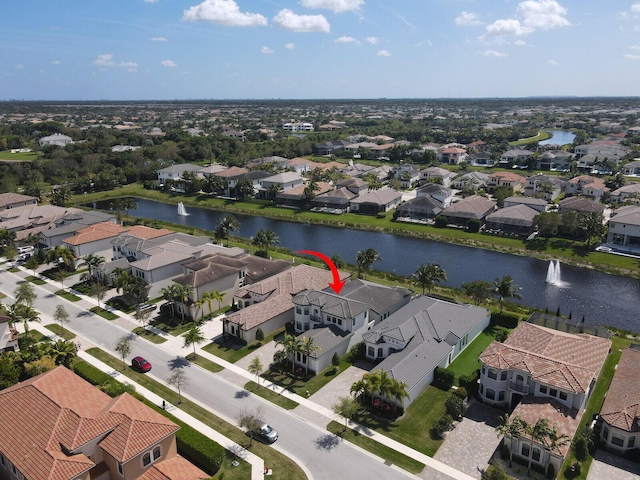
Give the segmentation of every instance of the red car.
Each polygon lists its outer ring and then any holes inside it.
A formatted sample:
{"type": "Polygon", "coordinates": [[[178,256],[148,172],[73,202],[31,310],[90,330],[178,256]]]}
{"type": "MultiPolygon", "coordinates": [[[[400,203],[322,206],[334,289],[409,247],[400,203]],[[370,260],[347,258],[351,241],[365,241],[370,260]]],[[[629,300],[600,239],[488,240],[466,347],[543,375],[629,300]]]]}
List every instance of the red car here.
{"type": "Polygon", "coordinates": [[[140,356],[137,356],[132,359],[131,364],[132,368],[141,372],[145,373],[150,371],[152,367],[151,363],[147,361],[147,360],[140,356]]]}

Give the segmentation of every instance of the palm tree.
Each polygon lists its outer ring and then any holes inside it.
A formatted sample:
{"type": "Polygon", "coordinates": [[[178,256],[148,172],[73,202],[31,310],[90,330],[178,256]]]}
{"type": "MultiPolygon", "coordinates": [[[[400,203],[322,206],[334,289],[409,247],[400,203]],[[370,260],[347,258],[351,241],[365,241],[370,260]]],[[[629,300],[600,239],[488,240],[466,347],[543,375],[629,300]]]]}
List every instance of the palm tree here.
{"type": "Polygon", "coordinates": [[[220,292],[216,290],[210,292],[212,299],[217,301],[218,303],[219,308],[218,309],[218,313],[221,309],[221,302],[224,300],[225,292],[220,292]]]}
{"type": "Polygon", "coordinates": [[[255,236],[251,238],[251,244],[259,249],[257,253],[263,253],[265,258],[269,257],[268,253],[268,249],[275,244],[279,242],[279,237],[271,229],[263,230],[261,229],[257,231],[255,236]]]}
{"type": "Polygon", "coordinates": [[[369,395],[371,399],[372,406],[374,402],[374,396],[375,392],[379,390],[378,386],[380,378],[377,374],[377,372],[372,373],[364,373],[362,380],[364,383],[365,387],[364,389],[365,393],[369,395]]]}
{"type": "Polygon", "coordinates": [[[544,444],[545,440],[549,435],[551,431],[548,420],[545,418],[541,418],[533,425],[525,423],[524,431],[530,438],[530,446],[527,475],[531,474],[530,473],[533,454],[533,446],[534,442],[544,444]]]}
{"type": "Polygon", "coordinates": [[[17,302],[10,306],[9,314],[12,323],[23,322],[24,327],[25,331],[25,337],[29,338],[29,322],[40,322],[41,320],[37,311],[30,306],[25,304],[17,303],[17,302]]]}
{"type": "Polygon", "coordinates": [[[93,280],[95,278],[94,271],[96,269],[101,265],[105,264],[105,258],[101,256],[97,255],[93,253],[91,253],[84,256],[80,267],[88,267],[90,276],[93,280]]]}
{"type": "Polygon", "coordinates": [[[362,379],[353,383],[350,389],[350,393],[352,393],[357,400],[361,395],[361,394],[365,393],[367,387],[366,382],[362,379]]]}
{"type": "Polygon", "coordinates": [[[559,449],[571,442],[571,438],[564,434],[560,434],[560,433],[555,423],[549,430],[547,434],[547,441],[546,446],[549,453],[546,457],[545,466],[545,472],[550,462],[550,456],[552,452],[561,450],[559,449]]]}
{"type": "Polygon", "coordinates": [[[366,273],[374,262],[382,259],[376,250],[372,248],[365,249],[367,250],[358,251],[357,258],[358,278],[363,278],[362,275],[366,273]]]}
{"type": "Polygon", "coordinates": [[[72,363],[76,355],[77,351],[76,346],[71,342],[60,339],[55,342],[50,344],[48,354],[54,361],[56,365],[63,365],[69,367],[72,363]]]}
{"type": "Polygon", "coordinates": [[[27,282],[22,283],[15,289],[14,294],[15,302],[21,304],[25,305],[32,308],[37,297],[37,295],[32,284],[27,282]]]}
{"type": "Polygon", "coordinates": [[[232,231],[238,231],[240,228],[240,222],[232,215],[228,213],[219,223],[215,231],[216,237],[222,240],[226,240],[228,247],[229,233],[232,231]]]}
{"type": "Polygon", "coordinates": [[[204,336],[200,327],[196,325],[186,332],[183,337],[184,339],[184,347],[187,348],[190,346],[193,346],[193,354],[195,359],[196,355],[196,346],[206,340],[204,336]]]}
{"type": "Polygon", "coordinates": [[[57,245],[52,249],[48,251],[45,258],[48,263],[53,263],[59,261],[61,261],[65,269],[70,269],[71,266],[76,259],[76,258],[71,248],[67,247],[62,247],[61,245],[57,245]]]}
{"type": "Polygon", "coordinates": [[[499,436],[501,435],[510,437],[511,446],[510,451],[509,468],[512,464],[513,452],[513,447],[514,437],[518,436],[523,432],[525,423],[523,422],[521,417],[518,414],[511,422],[509,421],[510,417],[508,413],[503,414],[505,415],[500,416],[500,419],[503,423],[495,428],[499,436]]]}
{"type": "Polygon", "coordinates": [[[260,383],[259,378],[262,372],[264,367],[263,366],[259,356],[256,356],[250,363],[248,367],[248,372],[256,376],[256,382],[258,385],[258,389],[260,385],[260,383]]]}
{"type": "Polygon", "coordinates": [[[431,262],[424,265],[420,265],[416,271],[411,277],[413,280],[414,285],[422,287],[422,293],[424,296],[425,288],[428,288],[429,293],[436,282],[445,281],[447,280],[446,272],[438,264],[431,262]]]}
{"type": "Polygon", "coordinates": [[[405,398],[409,399],[411,397],[407,391],[408,386],[407,384],[396,379],[392,377],[391,385],[389,389],[389,395],[393,396],[397,404],[398,400],[402,406],[403,404],[403,399],[405,398]]]}
{"type": "Polygon", "coordinates": [[[209,317],[212,318],[213,316],[212,306],[212,302],[214,299],[212,295],[212,292],[204,292],[201,297],[201,301],[205,303],[202,305],[207,304],[209,313],[209,317]]]}
{"type": "Polygon", "coordinates": [[[201,314],[201,324],[204,323],[204,309],[203,307],[206,302],[207,301],[203,298],[193,301],[197,308],[196,311],[200,310],[201,314]]]}
{"type": "Polygon", "coordinates": [[[303,336],[301,341],[300,350],[302,352],[306,355],[305,373],[308,374],[308,368],[310,361],[310,355],[316,353],[321,348],[314,344],[314,338],[312,337],[307,338],[306,336],[303,336]]]}
{"type": "Polygon", "coordinates": [[[122,291],[122,295],[126,295],[129,291],[134,282],[136,277],[126,270],[122,268],[116,267],[113,272],[115,276],[114,281],[114,285],[118,294],[122,291]]]}
{"type": "Polygon", "coordinates": [[[187,303],[189,299],[190,291],[190,287],[184,284],[174,283],[174,291],[176,295],[175,297],[184,307],[180,309],[182,317],[183,324],[185,320],[185,310],[187,306],[187,303]]]}
{"type": "Polygon", "coordinates": [[[515,284],[513,278],[509,275],[504,275],[502,279],[496,278],[494,281],[494,294],[499,298],[500,304],[500,314],[502,314],[503,307],[503,303],[504,299],[509,298],[515,298],[520,299],[523,297],[518,293],[522,288],[515,284]]]}
{"type": "Polygon", "coordinates": [[[391,398],[393,388],[393,384],[394,378],[390,377],[388,372],[383,370],[377,370],[375,373],[378,377],[377,385],[380,395],[387,398],[391,398]]]}
{"type": "Polygon", "coordinates": [[[175,315],[174,305],[176,297],[176,292],[174,286],[177,284],[172,284],[168,286],[161,289],[160,292],[163,298],[166,302],[170,303],[171,307],[171,313],[172,319],[175,315]]]}
{"type": "Polygon", "coordinates": [[[295,369],[295,354],[300,351],[301,343],[302,343],[300,339],[293,335],[285,334],[282,340],[276,341],[276,345],[282,345],[288,357],[291,354],[292,372],[293,373],[295,369]]]}

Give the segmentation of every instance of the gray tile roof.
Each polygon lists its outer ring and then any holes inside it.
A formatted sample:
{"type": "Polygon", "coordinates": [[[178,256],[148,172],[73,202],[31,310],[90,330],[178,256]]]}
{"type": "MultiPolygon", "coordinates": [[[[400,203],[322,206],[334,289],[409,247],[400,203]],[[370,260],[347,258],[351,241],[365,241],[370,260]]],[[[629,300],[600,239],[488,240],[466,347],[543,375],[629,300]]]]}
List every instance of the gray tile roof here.
{"type": "Polygon", "coordinates": [[[318,347],[317,351],[308,355],[313,358],[318,358],[325,353],[330,351],[335,347],[341,343],[347,338],[352,336],[353,332],[346,332],[333,324],[306,331],[296,337],[300,339],[304,337],[314,339],[314,346],[318,347]]]}
{"type": "Polygon", "coordinates": [[[313,290],[306,290],[294,296],[292,300],[295,305],[311,305],[320,307],[324,313],[347,319],[353,318],[370,308],[368,304],[364,303],[339,296],[329,292],[313,290]]]}
{"type": "Polygon", "coordinates": [[[541,213],[526,205],[519,204],[501,209],[487,216],[485,221],[499,223],[506,225],[515,225],[531,227],[534,222],[534,217],[541,213]]]}
{"type": "Polygon", "coordinates": [[[367,304],[371,307],[371,320],[376,320],[378,316],[387,311],[403,299],[411,296],[413,292],[409,289],[403,287],[395,286],[391,287],[370,282],[360,279],[356,279],[347,282],[340,292],[340,296],[346,298],[367,304]]]}
{"type": "Polygon", "coordinates": [[[443,215],[450,217],[461,218],[482,219],[495,209],[496,203],[481,196],[473,195],[462,200],[450,206],[443,211],[443,215]]]}

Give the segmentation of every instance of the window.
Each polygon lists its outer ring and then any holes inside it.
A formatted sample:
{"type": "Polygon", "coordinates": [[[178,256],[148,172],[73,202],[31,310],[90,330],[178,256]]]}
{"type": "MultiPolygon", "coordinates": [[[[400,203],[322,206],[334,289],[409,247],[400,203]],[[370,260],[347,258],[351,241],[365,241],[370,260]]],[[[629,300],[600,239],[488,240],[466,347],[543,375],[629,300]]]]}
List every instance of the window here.
{"type": "Polygon", "coordinates": [[[147,452],[143,455],[142,459],[143,467],[145,467],[151,464],[151,452],[147,452]]]}
{"type": "Polygon", "coordinates": [[[635,446],[635,439],[636,439],[635,435],[631,436],[630,437],[628,443],[628,448],[631,448],[635,446]]]}
{"type": "Polygon", "coordinates": [[[485,372],[485,367],[483,364],[482,369],[482,373],[484,376],[485,372]]]}
{"type": "Polygon", "coordinates": [[[153,459],[154,461],[160,458],[161,454],[161,451],[160,446],[155,446],[152,453],[153,459]]]}
{"type": "Polygon", "coordinates": [[[493,389],[489,388],[487,388],[486,391],[486,398],[491,400],[495,400],[495,392],[493,389]]]}
{"type": "Polygon", "coordinates": [[[539,462],[540,460],[541,452],[538,448],[534,448],[533,450],[532,459],[534,461],[539,462]]]}
{"type": "Polygon", "coordinates": [[[368,356],[373,357],[375,354],[375,350],[372,346],[368,347],[368,356]]]}
{"type": "Polygon", "coordinates": [[[310,308],[306,307],[304,309],[304,315],[309,315],[309,309],[310,308]]]}
{"type": "Polygon", "coordinates": [[[530,455],[530,449],[529,444],[523,442],[521,452],[522,456],[524,456],[528,458],[530,455]]]}
{"type": "Polygon", "coordinates": [[[563,400],[567,400],[567,393],[565,392],[560,391],[559,396],[560,399],[563,400]]]}
{"type": "Polygon", "coordinates": [[[308,322],[304,324],[304,330],[307,331],[310,329],[310,325],[308,322]]]}
{"type": "Polygon", "coordinates": [[[342,319],[338,319],[338,325],[341,326],[342,326],[342,319]]]}
{"type": "Polygon", "coordinates": [[[296,322],[296,330],[302,330],[302,326],[301,322],[296,322]]]}
{"type": "Polygon", "coordinates": [[[488,370],[488,374],[487,376],[491,379],[496,380],[497,378],[497,374],[496,370],[492,369],[490,369],[488,370]]]}
{"type": "Polygon", "coordinates": [[[352,319],[352,327],[355,327],[356,323],[356,319],[354,319],[356,318],[352,319]]]}
{"type": "Polygon", "coordinates": [[[296,309],[296,314],[302,314],[302,310],[301,307],[297,306],[296,309]]]}
{"type": "Polygon", "coordinates": [[[539,389],[540,393],[546,394],[547,392],[547,387],[548,386],[540,385],[539,389]]]}
{"type": "Polygon", "coordinates": [[[557,389],[553,388],[550,388],[549,393],[550,396],[556,397],[557,395],[557,389]]]}
{"type": "Polygon", "coordinates": [[[609,427],[607,426],[605,426],[603,430],[603,439],[608,441],[609,435],[609,427]]]}
{"type": "Polygon", "coordinates": [[[506,381],[507,380],[507,376],[508,372],[506,371],[502,371],[501,374],[500,380],[502,381],[506,381]]]}
{"type": "Polygon", "coordinates": [[[498,401],[504,401],[505,397],[505,391],[500,391],[498,395],[498,401]]]}
{"type": "Polygon", "coordinates": [[[620,446],[620,447],[624,446],[624,441],[625,437],[619,434],[614,432],[612,435],[611,442],[613,445],[620,446]]]}
{"type": "Polygon", "coordinates": [[[381,358],[383,355],[383,348],[378,348],[378,358],[381,358]]]}

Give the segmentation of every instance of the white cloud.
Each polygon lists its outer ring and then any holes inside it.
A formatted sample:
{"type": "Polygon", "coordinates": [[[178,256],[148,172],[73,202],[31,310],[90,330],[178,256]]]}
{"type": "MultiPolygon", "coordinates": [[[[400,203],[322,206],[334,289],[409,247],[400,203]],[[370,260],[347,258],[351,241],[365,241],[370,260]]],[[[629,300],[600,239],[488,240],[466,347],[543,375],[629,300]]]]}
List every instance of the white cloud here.
{"type": "Polygon", "coordinates": [[[571,26],[571,23],[564,17],[568,11],[555,0],[527,0],[520,3],[517,8],[517,12],[521,15],[522,21],[512,18],[504,19],[500,19],[486,26],[486,31],[485,35],[492,36],[506,36],[504,35],[518,36],[530,34],[537,30],[546,30],[559,27],[571,26]]]}
{"type": "Polygon", "coordinates": [[[624,54],[623,56],[630,59],[635,60],[636,60],[640,59],[640,55],[632,54],[624,54]]]}
{"type": "Polygon", "coordinates": [[[301,5],[307,8],[316,9],[328,9],[335,13],[341,13],[349,11],[358,11],[361,5],[365,4],[364,0],[301,0],[301,5]]]}
{"type": "Polygon", "coordinates": [[[171,60],[164,60],[160,62],[162,66],[167,67],[173,68],[178,66],[176,63],[171,60]]]}
{"type": "Polygon", "coordinates": [[[519,4],[517,11],[523,15],[524,19],[524,25],[529,28],[546,30],[558,27],[571,26],[570,22],[563,16],[567,14],[567,9],[563,7],[555,0],[527,0],[519,4]]]}
{"type": "Polygon", "coordinates": [[[330,24],[323,15],[299,15],[288,9],[282,9],[272,20],[273,24],[284,29],[296,32],[321,32],[330,33],[330,24]]]}
{"type": "Polygon", "coordinates": [[[481,53],[481,54],[485,56],[502,57],[506,57],[509,55],[506,53],[504,53],[493,50],[485,50],[485,51],[481,53]]]}
{"type": "Polygon", "coordinates": [[[234,0],[204,0],[201,4],[191,7],[183,12],[183,21],[203,21],[210,22],[227,26],[240,27],[267,26],[267,20],[263,15],[255,13],[241,12],[234,0]]]}
{"type": "Polygon", "coordinates": [[[347,36],[342,36],[335,40],[335,43],[353,43],[360,46],[361,42],[360,41],[353,37],[347,36]]]}
{"type": "Polygon", "coordinates": [[[632,4],[631,8],[631,12],[635,13],[636,14],[640,14],[640,2],[639,2],[632,4]]]}
{"type": "Polygon", "coordinates": [[[266,46],[263,46],[261,49],[261,53],[266,54],[273,54],[274,52],[274,50],[266,46]]]}
{"type": "Polygon", "coordinates": [[[514,42],[514,45],[519,46],[524,46],[528,44],[524,41],[519,39],[514,42]]]}
{"type": "Polygon", "coordinates": [[[151,41],[156,42],[167,42],[168,40],[164,37],[160,36],[162,37],[154,37],[150,39],[151,41]]]}
{"type": "Polygon", "coordinates": [[[144,2],[149,3],[155,3],[159,0],[144,0],[144,2]]]}
{"type": "Polygon", "coordinates": [[[380,43],[380,39],[376,37],[370,36],[371,37],[367,37],[366,40],[368,42],[375,45],[376,44],[380,43]]]}
{"type": "Polygon", "coordinates": [[[293,43],[287,43],[286,45],[285,43],[285,48],[291,50],[295,49],[296,47],[297,46],[293,43]]]}
{"type": "Polygon", "coordinates": [[[60,65],[62,62],[58,60],[55,60],[49,63],[52,65],[60,65]]]}
{"type": "Polygon", "coordinates": [[[552,66],[557,65],[557,61],[553,60],[549,60],[548,59],[547,64],[552,66]]]}
{"type": "Polygon", "coordinates": [[[23,64],[19,64],[15,65],[15,68],[21,70],[25,68],[23,64]]]}
{"type": "Polygon", "coordinates": [[[424,45],[430,46],[434,46],[433,45],[431,41],[427,39],[417,43],[413,46],[418,47],[420,47],[424,45]]]}
{"type": "Polygon", "coordinates": [[[380,50],[375,54],[378,56],[382,56],[387,57],[391,56],[391,53],[389,51],[385,50],[380,50]]]}
{"type": "Polygon", "coordinates": [[[126,62],[125,61],[115,62],[113,58],[115,56],[112,54],[102,54],[97,57],[91,64],[101,67],[116,67],[133,68],[137,68],[138,64],[130,61],[126,62]]]}
{"type": "Polygon", "coordinates": [[[640,50],[640,45],[634,45],[629,48],[632,50],[640,50]]]}
{"type": "Polygon", "coordinates": [[[478,19],[478,14],[471,12],[463,11],[459,16],[455,18],[455,24],[459,26],[475,26],[483,24],[478,19]]]}

